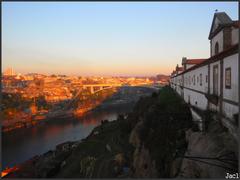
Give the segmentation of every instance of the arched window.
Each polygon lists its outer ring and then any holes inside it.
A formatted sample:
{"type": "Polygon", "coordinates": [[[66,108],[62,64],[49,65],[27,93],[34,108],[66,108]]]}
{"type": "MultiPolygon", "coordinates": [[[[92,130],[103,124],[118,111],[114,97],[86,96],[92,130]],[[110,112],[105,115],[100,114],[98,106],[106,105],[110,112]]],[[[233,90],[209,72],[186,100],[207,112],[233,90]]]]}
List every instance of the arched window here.
{"type": "Polygon", "coordinates": [[[218,42],[216,42],[215,47],[215,55],[219,53],[219,46],[218,42]]]}

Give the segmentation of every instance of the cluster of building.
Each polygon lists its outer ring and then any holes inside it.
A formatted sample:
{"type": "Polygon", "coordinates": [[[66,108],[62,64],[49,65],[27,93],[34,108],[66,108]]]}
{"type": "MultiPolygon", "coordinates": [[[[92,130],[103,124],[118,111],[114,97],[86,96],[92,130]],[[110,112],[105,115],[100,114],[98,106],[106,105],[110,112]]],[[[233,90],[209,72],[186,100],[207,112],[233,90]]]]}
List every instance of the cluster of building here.
{"type": "Polygon", "coordinates": [[[40,96],[44,96],[45,100],[48,102],[56,102],[60,101],[69,100],[85,85],[110,84],[132,85],[130,86],[145,84],[155,84],[153,83],[166,84],[168,81],[168,77],[157,78],[137,77],[139,78],[133,77],[81,77],[77,76],[55,75],[46,75],[34,73],[23,75],[19,74],[15,74],[12,68],[8,68],[3,74],[2,78],[2,82],[3,92],[10,93],[18,93],[27,98],[36,98],[40,96]]]}
{"type": "Polygon", "coordinates": [[[9,76],[4,75],[2,79],[3,91],[3,92],[8,93],[18,93],[22,95],[22,97],[31,98],[36,98],[43,95],[46,100],[46,101],[51,102],[70,99],[72,96],[72,94],[68,88],[66,83],[63,82],[65,81],[60,80],[55,77],[50,77],[42,75],[30,74],[31,75],[9,76]]]}
{"type": "Polygon", "coordinates": [[[231,19],[225,12],[216,12],[214,15],[208,39],[210,40],[210,57],[206,59],[201,58],[197,59],[191,59],[184,57],[182,59],[182,66],[180,67],[177,65],[170,78],[170,86],[186,101],[193,109],[200,110],[199,112],[208,110],[214,113],[216,118],[225,126],[229,129],[232,134],[237,138],[237,132],[239,112],[239,94],[240,92],[239,87],[240,76],[239,69],[240,71],[239,54],[238,56],[239,31],[240,23],[231,19]]]}
{"type": "MultiPolygon", "coordinates": [[[[3,109],[4,119],[3,127],[7,127],[6,131],[12,128],[18,127],[18,122],[34,122],[31,120],[39,120],[44,119],[47,114],[50,118],[50,115],[55,116],[58,111],[59,110],[72,104],[78,99],[79,93],[81,96],[81,102],[90,95],[109,87],[117,87],[126,85],[135,86],[133,85],[151,84],[154,82],[152,79],[144,77],[140,78],[130,77],[81,77],[77,76],[55,75],[47,75],[32,73],[23,75],[19,74],[15,74],[12,68],[8,68],[3,74],[2,79],[2,90],[5,94],[4,98],[8,97],[12,98],[12,102],[2,105],[3,109]],[[17,107],[11,108],[15,101],[20,101],[21,106],[25,109],[17,107]],[[12,125],[16,124],[16,126],[12,125]]],[[[78,109],[81,113],[86,111],[89,108],[93,108],[89,100],[85,102],[82,102],[81,109],[78,109]]],[[[93,104],[98,104],[97,100],[93,98],[93,104]]],[[[19,128],[23,126],[23,124],[19,124],[19,128]]]]}

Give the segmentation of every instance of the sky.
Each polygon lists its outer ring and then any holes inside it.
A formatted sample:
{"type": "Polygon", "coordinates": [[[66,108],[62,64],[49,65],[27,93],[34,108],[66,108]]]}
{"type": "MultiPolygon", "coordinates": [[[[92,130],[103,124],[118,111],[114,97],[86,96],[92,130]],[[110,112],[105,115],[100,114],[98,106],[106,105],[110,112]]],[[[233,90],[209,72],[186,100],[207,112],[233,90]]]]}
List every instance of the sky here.
{"type": "Polygon", "coordinates": [[[157,74],[170,74],[177,64],[181,64],[182,57],[195,58],[208,58],[210,53],[210,44],[208,37],[214,13],[216,9],[220,12],[224,11],[234,20],[238,19],[238,2],[31,2],[2,2],[2,70],[11,67],[18,73],[29,73],[58,74],[88,76],[154,76],[157,74]]]}

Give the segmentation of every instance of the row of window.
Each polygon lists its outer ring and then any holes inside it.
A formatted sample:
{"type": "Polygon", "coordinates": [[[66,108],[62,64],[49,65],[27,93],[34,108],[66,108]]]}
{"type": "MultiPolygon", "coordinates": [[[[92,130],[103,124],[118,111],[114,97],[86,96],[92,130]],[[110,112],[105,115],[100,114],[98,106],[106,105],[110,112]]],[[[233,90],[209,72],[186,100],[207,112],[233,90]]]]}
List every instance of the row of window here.
{"type": "MultiPolygon", "coordinates": [[[[185,81],[186,85],[191,85],[192,82],[194,86],[196,83],[196,78],[194,74],[192,78],[191,77],[191,76],[185,78],[185,81]]],[[[200,83],[200,86],[202,86],[203,79],[203,75],[201,74],[200,73],[198,77],[197,75],[197,83],[200,83]]],[[[206,83],[208,82],[208,78],[207,74],[205,79],[206,83]]]]}
{"type": "MultiPolygon", "coordinates": [[[[229,67],[225,69],[225,88],[227,89],[231,89],[231,68],[229,67]]],[[[191,79],[191,76],[185,77],[184,81],[186,85],[191,85],[191,83],[194,85],[196,85],[196,77],[194,74],[191,79]]],[[[203,80],[203,76],[200,72],[199,76],[197,76],[197,83],[199,83],[201,87],[202,86],[203,80]]],[[[182,84],[182,79],[174,79],[173,82],[176,83],[182,84]]],[[[205,82],[208,83],[208,75],[206,75],[205,78],[205,82]]],[[[213,81],[218,81],[217,79],[213,78],[213,81]]],[[[215,82],[212,83],[215,84],[215,82]]],[[[218,75],[218,72],[217,73],[218,75]]]]}

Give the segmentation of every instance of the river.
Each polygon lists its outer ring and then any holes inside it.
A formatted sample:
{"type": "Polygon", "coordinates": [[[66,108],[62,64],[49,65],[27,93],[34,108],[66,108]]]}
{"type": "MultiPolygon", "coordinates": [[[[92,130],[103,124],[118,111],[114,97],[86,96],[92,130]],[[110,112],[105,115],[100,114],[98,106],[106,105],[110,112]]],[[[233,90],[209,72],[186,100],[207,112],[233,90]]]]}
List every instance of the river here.
{"type": "Polygon", "coordinates": [[[91,112],[80,118],[62,119],[54,119],[45,123],[37,125],[33,127],[29,128],[20,129],[10,132],[2,134],[2,169],[5,169],[7,167],[11,167],[28,159],[36,155],[42,154],[50,150],[55,149],[55,146],[66,141],[73,141],[80,140],[84,138],[89,135],[93,128],[100,124],[102,120],[108,119],[110,121],[116,119],[118,114],[127,113],[132,109],[132,105],[128,106],[122,106],[113,108],[106,110],[99,110],[96,112],[91,112]]]}

